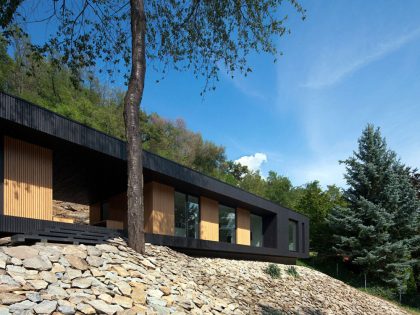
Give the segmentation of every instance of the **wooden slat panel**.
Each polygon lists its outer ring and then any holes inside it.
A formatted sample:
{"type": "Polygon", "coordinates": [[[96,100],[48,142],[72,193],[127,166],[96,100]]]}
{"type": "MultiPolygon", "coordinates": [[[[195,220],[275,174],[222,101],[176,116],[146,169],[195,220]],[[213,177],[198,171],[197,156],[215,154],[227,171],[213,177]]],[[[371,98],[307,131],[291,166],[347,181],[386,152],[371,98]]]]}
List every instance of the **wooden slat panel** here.
{"type": "Polygon", "coordinates": [[[219,241],[219,211],[218,202],[209,198],[201,197],[200,200],[200,210],[201,214],[200,229],[200,239],[205,240],[215,241],[219,241]]]}
{"type": "Polygon", "coordinates": [[[48,149],[19,140],[8,137],[4,137],[4,214],[14,216],[48,220],[52,220],[52,151],[48,149]]]}
{"type": "Polygon", "coordinates": [[[236,213],[237,215],[237,223],[236,236],[236,240],[237,244],[246,245],[250,245],[251,238],[250,237],[250,211],[244,209],[238,208],[237,209],[236,213]]]}
{"type": "Polygon", "coordinates": [[[168,235],[174,235],[174,227],[175,223],[174,218],[174,188],[166,185],[155,182],[154,181],[152,185],[153,189],[153,227],[153,233],[157,234],[168,235]]]}

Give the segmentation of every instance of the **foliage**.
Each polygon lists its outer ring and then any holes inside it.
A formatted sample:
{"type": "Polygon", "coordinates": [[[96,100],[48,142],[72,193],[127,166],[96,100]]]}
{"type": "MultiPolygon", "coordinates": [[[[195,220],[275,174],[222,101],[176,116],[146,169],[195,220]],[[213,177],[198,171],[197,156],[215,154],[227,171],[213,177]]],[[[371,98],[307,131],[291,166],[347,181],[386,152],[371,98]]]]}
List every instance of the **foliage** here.
{"type": "Polygon", "coordinates": [[[270,263],[264,270],[264,272],[269,275],[273,278],[276,279],[276,278],[280,278],[281,274],[281,270],[278,266],[277,264],[270,263]]]}
{"type": "Polygon", "coordinates": [[[419,209],[419,204],[416,198],[416,193],[411,184],[408,170],[397,158],[395,152],[387,149],[386,143],[379,130],[368,124],[359,141],[359,149],[353,156],[342,162],[346,165],[347,174],[345,176],[349,187],[344,193],[348,206],[335,207],[329,218],[330,226],[336,236],[335,250],[341,255],[349,257],[351,262],[361,267],[363,273],[373,275],[401,292],[405,291],[411,268],[414,262],[411,256],[417,236],[419,209]]]}
{"type": "MultiPolygon", "coordinates": [[[[252,51],[263,52],[277,57],[278,53],[276,46],[277,38],[291,32],[286,25],[287,16],[283,11],[282,1],[256,0],[243,2],[227,1],[188,1],[176,0],[171,2],[151,1],[145,2],[144,7],[146,24],[145,45],[145,55],[152,68],[160,71],[164,76],[169,67],[182,71],[192,71],[196,77],[204,77],[207,83],[204,89],[213,88],[221,69],[232,75],[239,73],[247,74],[252,71],[247,60],[252,51]]],[[[35,23],[48,23],[52,28],[50,37],[43,43],[31,45],[31,51],[37,58],[48,57],[56,66],[65,66],[70,70],[72,80],[76,85],[81,81],[83,70],[98,65],[109,65],[104,70],[110,74],[125,74],[131,61],[131,36],[130,21],[131,15],[129,2],[116,0],[99,1],[85,0],[80,3],[75,3],[62,0],[54,0],[41,5],[28,1],[6,1],[1,4],[0,25],[4,36],[8,39],[15,35],[26,36],[24,30],[35,23]],[[28,10],[28,6],[38,10],[28,10]]],[[[296,0],[289,0],[290,7],[304,20],[305,11],[296,0]]]]}
{"type": "Polygon", "coordinates": [[[300,276],[295,266],[289,266],[286,270],[287,274],[295,278],[301,277],[300,276]]]}
{"type": "Polygon", "coordinates": [[[318,252],[327,253],[331,251],[332,245],[331,232],[326,220],[332,208],[336,206],[344,206],[345,202],[340,189],[334,185],[328,186],[326,190],[322,190],[318,181],[314,181],[305,185],[301,192],[301,195],[295,206],[295,209],[305,214],[309,217],[311,226],[310,241],[312,245],[312,249],[318,252]]]}
{"type": "MultiPolygon", "coordinates": [[[[225,148],[203,138],[200,133],[191,132],[181,118],[174,121],[167,120],[155,113],[150,114],[140,111],[140,116],[142,131],[143,147],[147,150],[206,174],[290,208],[295,209],[307,215],[312,219],[320,212],[324,213],[330,211],[334,204],[340,204],[341,191],[336,189],[333,194],[333,189],[329,187],[324,192],[318,183],[317,190],[323,197],[318,200],[312,197],[313,185],[308,184],[301,187],[294,187],[289,179],[272,171],[269,172],[267,178],[263,178],[259,172],[250,171],[247,167],[226,158],[225,148]]],[[[0,70],[4,69],[0,77],[1,90],[21,97],[75,120],[121,139],[125,139],[124,123],[122,118],[124,93],[117,89],[101,85],[96,77],[88,72],[81,74],[86,78],[85,83],[76,87],[72,84],[70,71],[65,67],[59,67],[47,59],[36,59],[30,52],[27,45],[31,45],[28,38],[14,38],[11,49],[14,53],[12,57],[7,54],[7,47],[3,40],[4,46],[0,51],[0,70]],[[34,74],[28,75],[29,69],[38,69],[34,74]]],[[[317,229],[311,222],[311,238],[320,239],[315,235],[316,231],[326,232],[321,228],[317,229]]]]}

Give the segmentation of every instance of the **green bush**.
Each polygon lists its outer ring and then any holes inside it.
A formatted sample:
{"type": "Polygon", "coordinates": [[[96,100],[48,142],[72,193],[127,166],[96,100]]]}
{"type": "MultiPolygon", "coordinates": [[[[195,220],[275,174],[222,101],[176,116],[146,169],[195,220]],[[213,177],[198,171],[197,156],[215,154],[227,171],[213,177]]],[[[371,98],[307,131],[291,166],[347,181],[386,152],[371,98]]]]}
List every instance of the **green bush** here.
{"type": "Polygon", "coordinates": [[[281,274],[281,270],[277,265],[272,263],[273,264],[269,264],[265,270],[264,268],[264,272],[269,275],[273,278],[279,278],[281,274]]]}
{"type": "Polygon", "coordinates": [[[295,266],[289,266],[286,270],[287,274],[290,274],[288,275],[295,277],[293,278],[298,278],[299,276],[299,274],[295,266]]]}

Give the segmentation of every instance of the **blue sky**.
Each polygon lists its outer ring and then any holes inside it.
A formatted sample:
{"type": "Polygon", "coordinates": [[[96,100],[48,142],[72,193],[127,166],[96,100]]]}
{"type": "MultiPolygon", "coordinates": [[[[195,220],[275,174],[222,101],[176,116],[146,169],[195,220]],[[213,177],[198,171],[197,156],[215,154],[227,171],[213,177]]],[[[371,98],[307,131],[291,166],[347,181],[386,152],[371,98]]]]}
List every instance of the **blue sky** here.
{"type": "Polygon", "coordinates": [[[150,70],[147,74],[143,107],[149,112],[156,112],[169,119],[183,118],[190,129],[202,133],[203,137],[225,147],[229,159],[244,161],[264,174],[271,170],[290,177],[296,186],[318,178],[322,185],[335,184],[344,185],[343,175],[344,169],[337,161],[348,157],[357,146],[357,139],[368,122],[380,127],[389,144],[400,156],[402,161],[413,167],[420,167],[420,130],[418,121],[420,114],[420,1],[300,1],[307,10],[307,19],[303,22],[295,15],[290,16],[289,25],[293,33],[278,40],[278,47],[285,54],[274,64],[271,56],[253,54],[250,59],[254,72],[246,78],[240,77],[231,78],[223,74],[216,90],[206,94],[204,99],[199,95],[204,83],[195,79],[191,73],[170,72],[164,80],[156,85],[155,80],[159,75],[150,70]]]}

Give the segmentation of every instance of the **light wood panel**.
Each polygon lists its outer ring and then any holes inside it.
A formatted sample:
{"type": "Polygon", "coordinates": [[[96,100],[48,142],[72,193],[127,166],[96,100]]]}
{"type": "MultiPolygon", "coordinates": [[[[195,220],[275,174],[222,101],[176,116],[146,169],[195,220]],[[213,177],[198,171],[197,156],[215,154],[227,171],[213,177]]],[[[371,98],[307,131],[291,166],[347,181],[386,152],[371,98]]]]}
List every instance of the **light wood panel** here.
{"type": "Polygon", "coordinates": [[[4,214],[14,216],[48,220],[52,220],[52,150],[9,137],[4,137],[4,214]]]}
{"type": "Polygon", "coordinates": [[[166,185],[155,182],[152,182],[145,185],[144,199],[145,205],[145,231],[149,233],[168,235],[174,235],[174,188],[166,185]]]}
{"type": "Polygon", "coordinates": [[[219,241],[219,209],[218,202],[214,200],[204,197],[200,197],[200,210],[201,214],[200,229],[200,239],[214,241],[219,241]]]}
{"type": "Polygon", "coordinates": [[[250,232],[250,211],[244,209],[238,208],[237,209],[236,213],[237,217],[236,242],[237,244],[246,245],[250,245],[251,241],[250,232]]]}

